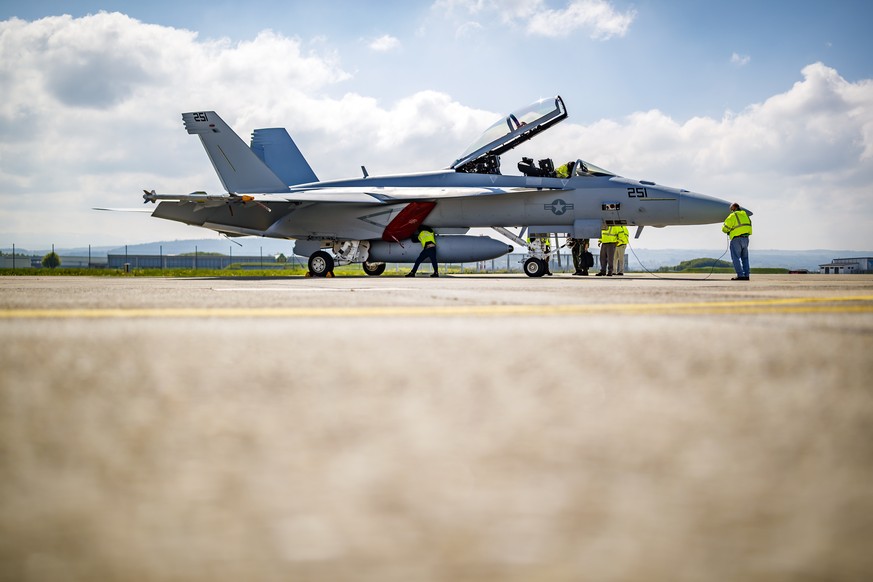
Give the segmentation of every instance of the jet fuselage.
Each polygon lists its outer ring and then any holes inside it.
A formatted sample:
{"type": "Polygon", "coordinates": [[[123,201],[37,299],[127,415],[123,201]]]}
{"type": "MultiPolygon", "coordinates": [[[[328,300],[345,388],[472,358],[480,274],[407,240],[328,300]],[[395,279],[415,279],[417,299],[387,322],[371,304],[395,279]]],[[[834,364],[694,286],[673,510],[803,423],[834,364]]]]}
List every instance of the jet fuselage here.
{"type": "MultiPolygon", "coordinates": [[[[544,232],[565,232],[579,237],[598,238],[600,224],[625,224],[629,226],[652,226],[708,224],[721,221],[729,212],[729,202],[692,192],[614,176],[576,176],[568,179],[459,173],[450,171],[330,181],[311,185],[318,189],[353,188],[378,196],[381,189],[428,187],[448,193],[457,188],[499,189],[501,194],[436,198],[436,205],[424,221],[434,228],[449,228],[533,226],[551,227],[544,232]],[[578,220],[597,225],[597,233],[575,233],[572,227],[578,220]]],[[[318,203],[297,208],[271,229],[271,235],[293,238],[379,238],[386,225],[395,217],[403,205],[387,205],[382,208],[341,204],[318,203]]],[[[306,191],[310,185],[298,185],[291,191],[306,191]]]]}

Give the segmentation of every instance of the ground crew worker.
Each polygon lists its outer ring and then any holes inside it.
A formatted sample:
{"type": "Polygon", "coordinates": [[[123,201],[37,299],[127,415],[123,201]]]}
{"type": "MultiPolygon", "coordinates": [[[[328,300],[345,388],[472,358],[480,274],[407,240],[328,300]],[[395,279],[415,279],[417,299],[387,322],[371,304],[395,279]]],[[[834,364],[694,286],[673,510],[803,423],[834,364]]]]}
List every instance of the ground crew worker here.
{"type": "Polygon", "coordinates": [[[567,246],[571,249],[574,266],[574,271],[573,275],[578,276],[588,276],[589,263],[587,261],[588,248],[590,243],[589,239],[585,239],[567,238],[567,246]]]}
{"type": "Polygon", "coordinates": [[[571,177],[575,163],[571,161],[561,165],[555,171],[555,176],[558,178],[567,178],[571,177]]]}
{"type": "Polygon", "coordinates": [[[613,226],[608,226],[602,229],[599,243],[600,247],[600,270],[595,276],[613,276],[615,249],[617,241],[617,227],[613,226]]]}
{"type": "Polygon", "coordinates": [[[748,249],[749,237],[752,233],[752,223],[746,211],[742,209],[738,203],[734,202],[730,207],[731,212],[725,220],[722,230],[729,236],[731,257],[737,276],[731,280],[749,280],[750,271],[748,249]]]}
{"type": "MultiPolygon", "coordinates": [[[[415,262],[411,272],[406,275],[406,277],[414,277],[420,264],[426,259],[430,259],[433,269],[432,277],[438,277],[438,266],[436,256],[436,248],[435,235],[432,228],[426,226],[422,226],[418,233],[417,240],[422,244],[423,248],[415,262]]],[[[416,240],[414,236],[412,240],[416,240]]]]}
{"type": "Polygon", "coordinates": [[[617,240],[615,252],[615,261],[614,274],[618,276],[623,276],[625,263],[624,259],[625,255],[625,250],[629,241],[629,231],[627,226],[622,225],[614,227],[618,229],[617,235],[617,240]]]}

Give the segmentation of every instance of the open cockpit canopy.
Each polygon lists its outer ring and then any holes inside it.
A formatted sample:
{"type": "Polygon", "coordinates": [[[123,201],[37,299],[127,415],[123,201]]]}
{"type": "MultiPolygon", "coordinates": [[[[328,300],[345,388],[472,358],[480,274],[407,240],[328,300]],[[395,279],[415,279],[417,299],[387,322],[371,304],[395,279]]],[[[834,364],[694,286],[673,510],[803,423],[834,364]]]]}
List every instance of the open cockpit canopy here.
{"type": "Polygon", "coordinates": [[[560,96],[540,100],[526,107],[513,112],[493,124],[474,142],[464,152],[450,167],[460,172],[477,172],[492,173],[494,163],[500,166],[495,157],[527,141],[539,133],[567,118],[567,111],[560,96]]]}

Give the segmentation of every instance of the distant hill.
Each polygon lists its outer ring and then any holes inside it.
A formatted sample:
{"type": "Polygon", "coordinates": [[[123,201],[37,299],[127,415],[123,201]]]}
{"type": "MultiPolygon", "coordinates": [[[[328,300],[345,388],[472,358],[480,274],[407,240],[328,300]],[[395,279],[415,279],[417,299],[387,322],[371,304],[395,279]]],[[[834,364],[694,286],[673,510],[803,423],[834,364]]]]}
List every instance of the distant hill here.
{"type": "MultiPolygon", "coordinates": [[[[226,255],[250,255],[255,256],[263,252],[264,255],[291,254],[296,241],[257,237],[245,237],[231,240],[225,239],[211,239],[164,241],[134,245],[128,245],[127,252],[131,254],[152,254],[177,255],[198,252],[220,253],[226,255]]],[[[108,254],[121,254],[125,253],[125,246],[112,248],[108,254]]]]}
{"type": "MultiPolygon", "coordinates": [[[[294,241],[256,237],[229,239],[206,239],[163,241],[127,245],[127,253],[132,254],[177,255],[181,254],[199,252],[258,256],[262,251],[264,255],[275,255],[281,253],[288,255],[292,253],[294,241]]],[[[105,258],[109,254],[125,254],[125,245],[120,246],[93,246],[90,250],[92,258],[105,258]]],[[[66,248],[56,247],[56,252],[62,256],[89,256],[89,247],[74,247],[66,248]]],[[[42,256],[51,251],[51,249],[27,249],[16,246],[15,253],[20,254],[42,256]]],[[[11,247],[0,249],[4,254],[11,254],[11,247]]]]}
{"type": "MultiPolygon", "coordinates": [[[[750,249],[750,262],[752,267],[770,268],[807,269],[814,272],[818,272],[820,264],[830,263],[834,258],[867,257],[873,256],[873,251],[827,250],[822,249],[798,251],[764,250],[750,249]]],[[[672,267],[684,261],[706,257],[717,258],[730,263],[730,254],[721,249],[717,251],[702,249],[695,250],[679,249],[628,249],[628,270],[639,270],[643,268],[654,271],[661,267],[672,267]]]]}

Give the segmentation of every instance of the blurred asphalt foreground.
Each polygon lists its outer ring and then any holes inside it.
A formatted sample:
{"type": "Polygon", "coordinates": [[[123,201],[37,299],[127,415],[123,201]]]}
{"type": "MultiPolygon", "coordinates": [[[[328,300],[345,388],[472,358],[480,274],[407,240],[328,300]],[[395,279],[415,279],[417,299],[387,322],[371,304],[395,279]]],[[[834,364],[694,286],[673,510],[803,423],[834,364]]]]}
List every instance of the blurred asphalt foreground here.
{"type": "Polygon", "coordinates": [[[256,280],[183,279],[0,278],[0,581],[187,580],[475,581],[677,580],[861,580],[873,577],[873,276],[758,276],[743,284],[718,276],[705,280],[555,277],[533,281],[522,276],[380,279],[364,278],[256,280]]]}

